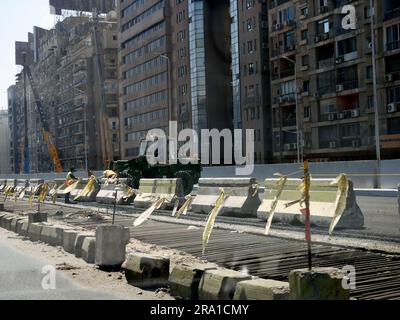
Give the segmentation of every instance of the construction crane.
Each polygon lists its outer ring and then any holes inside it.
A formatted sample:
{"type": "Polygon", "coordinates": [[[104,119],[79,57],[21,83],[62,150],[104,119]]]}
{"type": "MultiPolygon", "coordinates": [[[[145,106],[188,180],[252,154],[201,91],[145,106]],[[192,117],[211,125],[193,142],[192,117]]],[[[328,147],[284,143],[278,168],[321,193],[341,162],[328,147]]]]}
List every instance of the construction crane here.
{"type": "Polygon", "coordinates": [[[42,126],[42,130],[43,136],[48,148],[50,156],[54,164],[55,172],[59,173],[63,172],[63,168],[60,161],[57,150],[56,146],[50,132],[50,128],[44,112],[44,109],[36,86],[30,69],[29,65],[25,64],[24,67],[24,74],[28,77],[38,111],[40,120],[42,126]]]}

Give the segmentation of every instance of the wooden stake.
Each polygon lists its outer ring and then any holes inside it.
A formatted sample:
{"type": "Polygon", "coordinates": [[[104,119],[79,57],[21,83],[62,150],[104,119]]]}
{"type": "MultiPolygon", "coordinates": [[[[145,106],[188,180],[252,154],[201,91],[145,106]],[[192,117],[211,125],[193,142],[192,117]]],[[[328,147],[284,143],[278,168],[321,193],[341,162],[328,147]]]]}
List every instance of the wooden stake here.
{"type": "Polygon", "coordinates": [[[304,160],[304,168],[305,200],[305,204],[306,208],[305,213],[305,238],[307,242],[308,248],[308,267],[311,272],[312,268],[312,262],[311,241],[311,227],[310,206],[310,182],[309,165],[308,160],[304,160]]]}

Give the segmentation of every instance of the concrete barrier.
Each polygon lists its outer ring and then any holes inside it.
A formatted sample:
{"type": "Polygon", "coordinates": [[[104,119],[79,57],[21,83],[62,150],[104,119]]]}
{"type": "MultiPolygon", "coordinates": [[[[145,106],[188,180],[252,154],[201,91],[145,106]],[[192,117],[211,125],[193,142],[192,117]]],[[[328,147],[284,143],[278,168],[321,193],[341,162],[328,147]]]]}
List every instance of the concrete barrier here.
{"type": "Polygon", "coordinates": [[[22,224],[21,227],[20,232],[18,232],[19,235],[24,237],[28,237],[29,229],[30,225],[28,221],[25,220],[22,224]]]}
{"type": "Polygon", "coordinates": [[[66,228],[63,232],[63,247],[66,252],[71,253],[71,254],[75,252],[75,245],[76,239],[78,235],[78,231],[72,230],[68,230],[66,228]]]}
{"type": "Polygon", "coordinates": [[[7,230],[11,231],[11,226],[12,220],[16,217],[13,215],[7,215],[3,217],[3,228],[7,230]]]}
{"type": "Polygon", "coordinates": [[[20,217],[16,216],[18,217],[14,217],[11,222],[11,227],[10,231],[17,233],[18,233],[17,225],[19,221],[23,221],[27,219],[24,219],[26,218],[20,217]]]}
{"type": "Polygon", "coordinates": [[[198,300],[199,296],[199,287],[200,281],[203,275],[206,270],[216,269],[217,266],[210,264],[179,264],[174,267],[170,275],[168,280],[170,289],[170,294],[177,299],[190,300],[198,300]]]}
{"type": "Polygon", "coordinates": [[[289,275],[290,293],[290,300],[349,300],[350,296],[349,289],[343,288],[344,273],[341,270],[333,268],[314,268],[311,272],[307,269],[292,270],[289,275]]]}
{"type": "Polygon", "coordinates": [[[34,223],[47,222],[47,213],[45,212],[32,212],[28,214],[28,219],[29,223],[34,223]]]}
{"type": "Polygon", "coordinates": [[[129,242],[130,238],[130,234],[129,229],[122,226],[110,225],[104,225],[96,228],[96,240],[95,263],[96,265],[104,267],[120,267],[125,260],[126,252],[126,246],[129,242]]]}
{"type": "Polygon", "coordinates": [[[15,180],[5,179],[0,182],[0,193],[4,191],[6,188],[6,187],[11,185],[14,186],[15,184],[15,180]]]}
{"type": "Polygon", "coordinates": [[[398,186],[398,211],[400,217],[400,183],[398,186]]]}
{"type": "Polygon", "coordinates": [[[81,258],[82,256],[82,249],[84,241],[87,237],[93,237],[93,234],[87,233],[79,233],[76,238],[74,246],[74,251],[75,255],[77,258],[81,258]]]}
{"type": "Polygon", "coordinates": [[[173,199],[179,199],[183,204],[184,198],[184,194],[183,187],[181,179],[141,179],[140,181],[139,194],[135,197],[134,204],[135,208],[148,208],[152,204],[158,199],[162,198],[166,198],[166,202],[162,205],[161,209],[169,209],[173,207],[174,203],[173,199]]]}
{"type": "Polygon", "coordinates": [[[134,190],[127,186],[128,179],[117,179],[113,180],[109,179],[102,179],[100,189],[96,197],[96,202],[99,203],[110,204],[114,204],[115,200],[115,193],[117,190],[117,197],[116,201],[117,205],[128,204],[132,203],[135,196],[134,190]]]}
{"type": "Polygon", "coordinates": [[[85,261],[90,264],[94,264],[95,263],[96,251],[96,238],[92,237],[85,237],[85,238],[82,245],[82,252],[81,250],[82,255],[81,258],[85,261]]]}
{"type": "Polygon", "coordinates": [[[16,179],[15,184],[14,193],[18,195],[18,196],[25,190],[29,187],[29,180],[16,179]]]}
{"type": "Polygon", "coordinates": [[[32,242],[36,242],[41,240],[41,237],[42,225],[38,223],[33,223],[29,225],[28,232],[28,237],[32,242]]]}
{"type": "Polygon", "coordinates": [[[252,276],[245,275],[239,272],[231,270],[225,269],[218,269],[214,270],[206,270],[204,273],[199,285],[199,300],[233,300],[236,289],[237,284],[241,281],[250,280],[252,276]]]}
{"type": "Polygon", "coordinates": [[[45,243],[51,246],[62,246],[63,244],[63,237],[64,229],[59,227],[57,227],[50,225],[43,225],[42,227],[40,240],[45,243]]]}
{"type": "Polygon", "coordinates": [[[55,184],[56,187],[57,185],[56,189],[52,188],[54,189],[50,190],[49,195],[52,197],[57,190],[57,198],[64,198],[65,194],[65,188],[66,190],[64,183],[65,183],[65,179],[58,178],[53,180],[53,188],[55,184]],[[60,189],[57,189],[62,186],[64,186],[60,189]]]}
{"type": "MultiPolygon", "coordinates": [[[[313,225],[324,227],[328,227],[331,223],[335,212],[335,203],[338,187],[331,184],[332,180],[320,179],[311,180],[310,195],[310,203],[311,221],[313,225]]],[[[302,208],[299,203],[286,208],[286,204],[301,199],[301,191],[297,190],[302,180],[298,179],[288,179],[277,205],[274,218],[275,221],[293,224],[305,222],[305,218],[300,211],[304,206],[302,208]]],[[[347,204],[337,225],[336,228],[348,228],[353,229],[358,228],[362,228],[364,224],[364,217],[357,203],[352,181],[348,181],[348,193],[346,201],[347,204]]],[[[276,183],[277,179],[266,179],[266,189],[262,203],[257,213],[258,219],[267,220],[272,204],[277,192],[277,187],[276,183]]]]}
{"type": "Polygon", "coordinates": [[[29,184],[26,190],[26,195],[29,196],[33,195],[35,196],[39,195],[40,191],[40,185],[44,183],[44,179],[31,179],[30,181],[29,179],[29,184]]]}
{"type": "Polygon", "coordinates": [[[237,284],[235,294],[233,300],[289,300],[289,283],[287,282],[263,279],[255,279],[253,280],[242,281],[237,284]]]}
{"type": "MultiPolygon", "coordinates": [[[[23,220],[18,220],[16,223],[16,230],[15,232],[19,235],[23,236],[23,233],[22,231],[24,223],[27,223],[25,224],[29,225],[28,220],[25,218],[21,219],[23,220]]],[[[26,234],[24,235],[25,237],[26,235],[26,234]]]]}
{"type": "MultiPolygon", "coordinates": [[[[80,202],[96,202],[96,197],[100,189],[100,185],[96,182],[94,185],[94,190],[90,192],[85,196],[80,197],[77,201],[80,202]]],[[[83,178],[77,186],[71,193],[70,199],[72,200],[76,197],[83,191],[87,184],[88,184],[89,180],[88,178],[83,178]]]]}
{"type": "Polygon", "coordinates": [[[125,269],[125,275],[128,282],[133,285],[142,288],[151,288],[164,286],[168,283],[170,263],[170,260],[167,258],[141,253],[136,253],[128,255],[127,259],[121,267],[125,269]]]}
{"type": "Polygon", "coordinates": [[[221,215],[230,216],[257,217],[257,210],[261,203],[258,192],[258,185],[256,179],[250,178],[204,178],[199,180],[199,186],[197,194],[191,205],[191,211],[198,213],[207,214],[213,209],[221,193],[220,189],[222,187],[227,197],[219,214],[221,215]]]}

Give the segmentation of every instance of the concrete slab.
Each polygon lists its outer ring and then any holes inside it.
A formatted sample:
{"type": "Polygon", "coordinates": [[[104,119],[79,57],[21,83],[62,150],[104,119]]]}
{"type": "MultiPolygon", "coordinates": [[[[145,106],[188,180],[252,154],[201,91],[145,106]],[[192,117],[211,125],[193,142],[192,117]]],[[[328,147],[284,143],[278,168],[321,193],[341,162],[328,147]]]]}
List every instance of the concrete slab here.
{"type": "Polygon", "coordinates": [[[83,260],[90,264],[94,264],[95,263],[96,249],[96,238],[92,237],[86,237],[83,242],[82,247],[82,252],[81,250],[83,260]]]}
{"type": "Polygon", "coordinates": [[[126,256],[126,245],[129,243],[130,235],[129,229],[122,226],[112,225],[105,225],[97,227],[96,232],[96,245],[95,264],[99,266],[121,266],[125,260],[126,256]]]}
{"type": "Polygon", "coordinates": [[[125,270],[125,275],[128,282],[133,285],[142,288],[154,288],[163,286],[168,283],[169,274],[170,262],[169,258],[141,253],[135,253],[128,255],[127,259],[122,266],[125,270]]]}
{"type": "Polygon", "coordinates": [[[22,219],[17,221],[16,224],[16,231],[15,231],[18,235],[22,235],[22,231],[23,225],[24,223],[29,224],[27,219],[25,218],[22,219]]]}
{"type": "Polygon", "coordinates": [[[251,276],[242,274],[242,273],[236,271],[225,269],[219,269],[215,270],[206,270],[200,282],[199,287],[199,300],[233,300],[236,289],[237,284],[241,281],[250,280],[251,276]]]}
{"type": "Polygon", "coordinates": [[[78,231],[73,230],[69,230],[65,229],[63,232],[63,247],[65,251],[72,254],[75,253],[75,245],[76,239],[79,233],[78,231]]]}
{"type": "Polygon", "coordinates": [[[343,288],[343,281],[345,277],[341,270],[334,268],[315,268],[311,271],[304,269],[292,270],[289,275],[290,293],[290,300],[349,300],[350,294],[349,289],[343,288]]]}
{"type": "Polygon", "coordinates": [[[191,300],[198,300],[199,296],[198,294],[200,281],[203,275],[206,270],[217,269],[217,265],[207,264],[181,264],[175,266],[170,275],[168,280],[170,288],[170,292],[176,299],[191,300]]]}
{"type": "Polygon", "coordinates": [[[235,294],[233,300],[289,300],[289,283],[285,282],[263,279],[255,279],[253,280],[242,281],[237,284],[235,294]]]}
{"type": "Polygon", "coordinates": [[[11,226],[12,220],[16,217],[13,215],[8,215],[3,218],[3,225],[4,229],[11,231],[11,226]]]}
{"type": "Polygon", "coordinates": [[[28,237],[28,234],[30,225],[28,221],[24,221],[22,224],[21,228],[20,233],[17,233],[20,235],[24,237],[28,237]]]}
{"type": "Polygon", "coordinates": [[[28,234],[28,238],[33,242],[35,242],[40,241],[41,237],[42,225],[38,223],[32,223],[29,225],[28,234]]]}

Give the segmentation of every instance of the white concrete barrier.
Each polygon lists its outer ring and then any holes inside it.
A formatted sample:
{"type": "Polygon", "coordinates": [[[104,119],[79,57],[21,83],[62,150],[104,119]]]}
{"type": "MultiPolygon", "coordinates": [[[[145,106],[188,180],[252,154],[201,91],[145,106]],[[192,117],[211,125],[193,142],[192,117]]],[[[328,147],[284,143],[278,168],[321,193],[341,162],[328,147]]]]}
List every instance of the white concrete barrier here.
{"type": "Polygon", "coordinates": [[[157,200],[163,198],[167,199],[163,205],[162,205],[161,209],[169,209],[173,207],[176,199],[182,203],[184,200],[184,192],[182,183],[181,179],[141,179],[140,181],[139,194],[135,198],[134,203],[135,207],[140,208],[147,208],[153,204],[157,200]]]}
{"type": "MultiPolygon", "coordinates": [[[[311,221],[313,225],[325,227],[330,225],[335,213],[335,203],[337,196],[338,187],[330,183],[334,180],[319,179],[311,180],[310,191],[310,205],[311,221]]],[[[274,219],[276,221],[287,223],[305,223],[305,218],[300,211],[304,206],[300,206],[300,203],[287,207],[287,204],[300,199],[302,195],[298,188],[302,179],[288,179],[277,204],[274,219]]],[[[342,213],[339,221],[335,228],[361,228],[364,224],[364,217],[357,203],[352,181],[348,180],[348,191],[346,201],[346,206],[342,213]]],[[[260,219],[267,220],[274,199],[277,193],[277,179],[266,179],[266,189],[262,203],[258,211],[257,215],[260,219]]]]}
{"type": "Polygon", "coordinates": [[[110,204],[114,204],[115,200],[115,195],[117,195],[116,203],[117,205],[126,204],[131,204],[135,196],[135,191],[127,185],[127,179],[114,179],[116,180],[108,179],[102,179],[101,181],[100,190],[96,197],[96,202],[99,203],[110,204]]]}
{"type": "MultiPolygon", "coordinates": [[[[86,195],[79,198],[77,201],[82,202],[96,202],[96,197],[100,189],[100,185],[96,181],[94,185],[94,189],[86,195]]],[[[88,184],[89,180],[88,178],[83,178],[85,179],[81,179],[78,185],[71,193],[70,199],[72,200],[76,197],[83,191],[87,184],[88,184]]]]}
{"type": "Polygon", "coordinates": [[[29,179],[29,184],[26,190],[26,195],[29,196],[33,195],[35,196],[39,195],[40,191],[40,186],[44,183],[44,179],[31,179],[30,181],[29,179]]]}
{"type": "Polygon", "coordinates": [[[29,180],[27,180],[17,179],[15,184],[14,193],[18,195],[19,195],[25,190],[29,187],[29,180]]]}
{"type": "Polygon", "coordinates": [[[221,209],[220,215],[232,216],[255,217],[257,216],[257,210],[261,204],[261,201],[258,194],[259,186],[256,179],[252,178],[202,178],[199,182],[199,186],[196,197],[193,201],[191,208],[191,211],[203,214],[208,214],[214,207],[221,193],[221,188],[223,189],[227,197],[221,209]]]}

